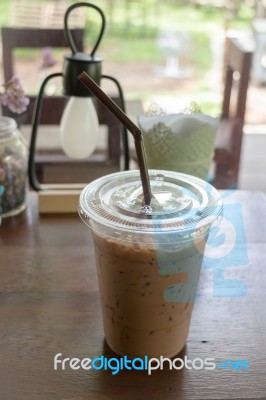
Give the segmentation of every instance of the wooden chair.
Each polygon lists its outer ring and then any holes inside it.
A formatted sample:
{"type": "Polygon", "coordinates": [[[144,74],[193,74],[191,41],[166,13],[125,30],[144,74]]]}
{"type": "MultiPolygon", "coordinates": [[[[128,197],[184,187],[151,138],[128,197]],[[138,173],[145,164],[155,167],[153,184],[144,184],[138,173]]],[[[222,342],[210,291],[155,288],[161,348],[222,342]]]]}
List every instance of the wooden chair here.
{"type": "Polygon", "coordinates": [[[225,55],[224,92],[223,97],[221,121],[219,126],[215,148],[215,171],[213,183],[216,188],[223,189],[235,188],[237,186],[239,171],[241,148],[243,133],[243,129],[245,117],[246,103],[252,57],[252,51],[248,45],[243,44],[239,38],[227,36],[226,40],[225,55]]]}
{"type": "MultiPolygon", "coordinates": [[[[20,0],[11,0],[10,5],[10,25],[15,27],[48,28],[63,28],[64,15],[66,10],[71,4],[71,0],[48,1],[42,2],[44,1],[20,0]]],[[[80,8],[76,8],[71,14],[71,28],[84,28],[85,24],[85,16],[84,9],[80,8]]]]}
{"type": "MultiPolygon", "coordinates": [[[[63,29],[59,28],[28,28],[2,27],[1,31],[2,37],[3,67],[4,78],[6,83],[15,73],[14,62],[14,53],[16,49],[23,48],[28,48],[32,49],[48,47],[59,48],[67,48],[67,43],[65,38],[63,29]]],[[[61,112],[65,108],[66,98],[62,96],[48,96],[44,99],[43,106],[43,110],[40,123],[43,125],[47,125],[56,124],[60,122],[61,112]]],[[[23,115],[22,122],[26,124],[30,124],[32,120],[33,109],[36,96],[29,95],[30,100],[30,104],[27,110],[23,115]]],[[[76,44],[79,51],[83,51],[83,44],[84,30],[80,28],[71,30],[76,44]]],[[[10,115],[9,110],[3,107],[3,115],[10,115]]]]}
{"type": "MultiPolygon", "coordinates": [[[[44,182],[45,168],[54,169],[59,166],[59,174],[53,173],[54,182],[72,182],[71,174],[73,169],[77,169],[75,176],[80,176],[81,180],[87,181],[90,180],[90,171],[93,171],[92,179],[95,178],[95,169],[99,168],[98,175],[119,170],[121,154],[120,137],[121,123],[95,98],[95,105],[98,116],[99,123],[107,126],[108,132],[108,136],[107,151],[103,154],[99,154],[92,156],[89,160],[79,161],[71,160],[61,152],[53,151],[49,153],[45,152],[36,158],[36,166],[37,176],[40,182],[44,182]],[[78,173],[79,169],[87,170],[86,176],[78,173]],[[87,165],[90,160],[91,166],[87,165]]],[[[67,44],[64,35],[63,29],[55,28],[28,28],[2,27],[3,70],[5,81],[8,81],[14,74],[14,63],[13,54],[16,48],[42,48],[47,46],[58,48],[66,48],[67,44]]],[[[52,125],[59,124],[67,99],[63,96],[45,96],[43,100],[43,106],[40,121],[40,125],[52,125]]],[[[30,99],[30,104],[27,110],[23,115],[22,124],[31,124],[32,120],[36,96],[28,96],[30,99]]],[[[83,44],[84,30],[80,28],[76,28],[71,30],[78,51],[83,51],[83,44]]],[[[10,116],[10,112],[6,107],[2,107],[2,111],[3,115],[10,116]]],[[[117,95],[111,97],[115,102],[119,103],[119,96],[117,95]]]]}

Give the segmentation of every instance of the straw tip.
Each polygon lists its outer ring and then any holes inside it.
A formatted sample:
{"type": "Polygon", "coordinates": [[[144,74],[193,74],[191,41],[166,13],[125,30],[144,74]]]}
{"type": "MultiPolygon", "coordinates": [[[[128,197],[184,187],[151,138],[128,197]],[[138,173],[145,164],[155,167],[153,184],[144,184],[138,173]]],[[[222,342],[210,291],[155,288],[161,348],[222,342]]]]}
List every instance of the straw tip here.
{"type": "Polygon", "coordinates": [[[86,78],[90,76],[84,71],[80,73],[77,78],[82,81],[84,77],[85,78],[86,76],[86,78]]]}

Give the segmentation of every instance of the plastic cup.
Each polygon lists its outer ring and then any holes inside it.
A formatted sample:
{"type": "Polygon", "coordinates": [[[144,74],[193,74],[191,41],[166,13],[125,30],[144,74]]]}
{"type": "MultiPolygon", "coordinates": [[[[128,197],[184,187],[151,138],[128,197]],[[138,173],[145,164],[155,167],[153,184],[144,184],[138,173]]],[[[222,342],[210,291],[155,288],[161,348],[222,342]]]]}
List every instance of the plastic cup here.
{"type": "Polygon", "coordinates": [[[139,171],[125,171],[105,176],[87,185],[81,193],[79,211],[82,220],[90,227],[94,244],[104,329],[107,343],[115,353],[132,357],[141,357],[146,355],[150,357],[172,357],[181,351],[185,344],[188,335],[191,316],[196,296],[198,281],[206,242],[211,225],[222,214],[222,203],[219,194],[212,186],[198,178],[192,176],[169,171],[149,170],[153,198],[151,204],[152,210],[143,207],[143,197],[139,171]]]}

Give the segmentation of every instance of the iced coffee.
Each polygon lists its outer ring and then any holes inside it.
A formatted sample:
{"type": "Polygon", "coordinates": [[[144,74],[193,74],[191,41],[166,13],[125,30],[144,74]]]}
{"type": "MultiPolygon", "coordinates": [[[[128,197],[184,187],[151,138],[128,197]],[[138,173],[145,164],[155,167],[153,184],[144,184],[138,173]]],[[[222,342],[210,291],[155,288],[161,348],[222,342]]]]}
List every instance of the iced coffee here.
{"type": "Polygon", "coordinates": [[[198,179],[172,172],[151,170],[151,183],[154,195],[153,209],[148,216],[142,213],[137,171],[114,174],[104,178],[100,178],[94,187],[90,185],[90,189],[82,195],[80,213],[82,218],[91,228],[94,243],[105,336],[108,344],[117,354],[134,357],[147,355],[151,357],[161,356],[172,357],[182,350],[188,335],[191,316],[197,292],[197,287],[205,245],[211,223],[221,214],[221,206],[218,193],[214,190],[206,194],[205,183],[198,179]],[[84,200],[88,208],[84,207],[84,200]]]}
{"type": "Polygon", "coordinates": [[[157,356],[164,355],[170,357],[178,353],[183,347],[187,338],[191,315],[196,294],[196,289],[203,255],[195,247],[193,243],[185,245],[182,249],[169,251],[161,249],[159,261],[155,247],[134,243],[119,242],[93,234],[100,292],[104,325],[107,342],[112,349],[120,355],[139,356],[157,356]],[[159,269],[164,259],[174,267],[171,272],[162,274],[159,269]]]}

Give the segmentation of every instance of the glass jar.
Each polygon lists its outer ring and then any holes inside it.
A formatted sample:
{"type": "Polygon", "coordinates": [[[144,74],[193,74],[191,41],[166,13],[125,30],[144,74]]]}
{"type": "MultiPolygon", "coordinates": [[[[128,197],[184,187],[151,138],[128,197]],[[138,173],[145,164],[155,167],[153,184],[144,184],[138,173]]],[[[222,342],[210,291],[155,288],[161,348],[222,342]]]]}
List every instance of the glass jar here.
{"type": "Polygon", "coordinates": [[[26,208],[26,203],[27,171],[27,149],[20,132],[17,128],[17,124],[14,119],[6,117],[0,117],[0,214],[2,217],[15,215],[22,211],[26,208]]]}

